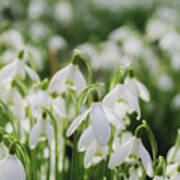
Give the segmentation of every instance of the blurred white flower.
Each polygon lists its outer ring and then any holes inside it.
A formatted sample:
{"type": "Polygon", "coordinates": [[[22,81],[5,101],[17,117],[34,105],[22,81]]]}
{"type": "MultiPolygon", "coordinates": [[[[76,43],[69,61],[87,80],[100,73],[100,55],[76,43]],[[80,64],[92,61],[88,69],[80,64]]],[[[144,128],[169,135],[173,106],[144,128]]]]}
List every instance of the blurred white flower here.
{"type": "Polygon", "coordinates": [[[180,53],[176,52],[172,55],[171,64],[172,68],[177,71],[179,71],[180,69],[180,53]]]}
{"type": "Polygon", "coordinates": [[[173,98],[172,102],[172,106],[175,110],[179,110],[180,108],[180,94],[178,94],[173,98]]]}
{"type": "Polygon", "coordinates": [[[29,30],[29,34],[31,38],[35,40],[39,40],[45,38],[49,35],[50,31],[49,27],[47,25],[40,22],[35,22],[37,23],[32,24],[29,30]]]}
{"type": "Polygon", "coordinates": [[[0,43],[4,43],[8,45],[10,47],[14,48],[16,50],[22,49],[24,46],[24,41],[22,36],[18,31],[14,29],[10,29],[10,30],[4,32],[1,36],[0,43]]]}
{"type": "Polygon", "coordinates": [[[67,45],[66,41],[62,36],[58,35],[51,37],[49,40],[48,44],[49,48],[60,50],[65,48],[67,45]]]}
{"type": "Polygon", "coordinates": [[[7,65],[0,70],[0,86],[10,84],[15,78],[20,77],[24,79],[26,75],[26,72],[30,78],[35,82],[39,82],[40,80],[38,74],[26,65],[22,60],[17,59],[16,58],[13,62],[7,65]]]}
{"type": "Polygon", "coordinates": [[[133,137],[130,139],[125,143],[118,147],[116,151],[113,153],[111,155],[108,167],[111,169],[113,169],[118,166],[122,164],[123,162],[128,161],[130,160],[129,155],[134,155],[138,158],[140,158],[148,176],[152,177],[153,176],[153,172],[152,161],[150,156],[148,152],[145,148],[143,144],[142,143],[141,139],[134,137],[133,137]]]}
{"type": "Polygon", "coordinates": [[[0,161],[0,176],[2,180],[12,180],[13,177],[13,180],[25,180],[26,178],[25,172],[24,168],[22,164],[15,155],[11,155],[9,154],[6,158],[0,161]]]}
{"type": "Polygon", "coordinates": [[[2,57],[2,62],[6,64],[10,63],[16,58],[17,54],[14,50],[9,49],[5,51],[4,50],[2,57]]]}
{"type": "Polygon", "coordinates": [[[162,91],[169,91],[173,89],[174,88],[174,84],[170,76],[166,74],[161,74],[163,75],[158,76],[158,80],[157,84],[159,89],[162,91]]]}
{"type": "Polygon", "coordinates": [[[160,41],[160,47],[164,50],[166,50],[170,52],[175,52],[176,50],[179,51],[180,49],[180,33],[179,35],[176,31],[172,30],[173,31],[170,31],[164,35],[160,41]]]}
{"type": "Polygon", "coordinates": [[[70,64],[56,73],[51,80],[49,86],[49,92],[51,93],[55,92],[57,93],[61,93],[65,91],[68,88],[72,89],[76,91],[77,95],[81,95],[80,94],[86,87],[86,81],[78,66],[76,65],[70,64]]]}
{"type": "Polygon", "coordinates": [[[57,20],[63,24],[67,24],[71,22],[73,15],[73,10],[72,6],[69,2],[63,1],[61,2],[57,2],[59,3],[55,5],[54,14],[54,15],[56,19],[57,20]]]}
{"type": "Polygon", "coordinates": [[[143,50],[143,46],[141,41],[140,40],[137,36],[132,37],[134,36],[130,37],[129,37],[124,41],[123,48],[123,49],[125,52],[126,53],[133,56],[137,56],[140,55],[141,51],[143,50]]]}
{"type": "Polygon", "coordinates": [[[41,17],[46,11],[47,13],[48,8],[47,10],[48,7],[46,3],[46,1],[40,0],[31,0],[31,1],[28,8],[28,16],[33,19],[37,19],[41,17]]]}
{"type": "Polygon", "coordinates": [[[153,40],[151,41],[159,40],[169,31],[170,27],[170,25],[166,22],[159,19],[154,19],[154,18],[150,20],[147,25],[146,30],[147,35],[148,39],[153,40]]]}
{"type": "Polygon", "coordinates": [[[37,122],[32,129],[29,137],[29,145],[31,149],[34,149],[37,145],[40,140],[41,135],[45,135],[47,136],[48,142],[50,145],[51,147],[54,143],[54,130],[52,126],[48,121],[50,120],[47,119],[38,119],[37,122]]]}
{"type": "Polygon", "coordinates": [[[155,180],[168,180],[168,178],[166,177],[160,176],[156,176],[152,179],[155,180]]]}
{"type": "Polygon", "coordinates": [[[5,147],[4,143],[0,142],[0,161],[5,158],[8,154],[8,150],[6,146],[5,147]]]}

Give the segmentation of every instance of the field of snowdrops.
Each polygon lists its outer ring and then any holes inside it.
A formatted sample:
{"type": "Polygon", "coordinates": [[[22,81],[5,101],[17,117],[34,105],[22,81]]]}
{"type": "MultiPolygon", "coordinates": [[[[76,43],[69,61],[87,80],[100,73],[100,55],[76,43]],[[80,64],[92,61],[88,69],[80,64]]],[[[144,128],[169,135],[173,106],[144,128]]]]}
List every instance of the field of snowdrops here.
{"type": "Polygon", "coordinates": [[[0,180],[151,180],[180,180],[180,18],[180,0],[174,0],[51,0],[0,0],[0,180]]]}

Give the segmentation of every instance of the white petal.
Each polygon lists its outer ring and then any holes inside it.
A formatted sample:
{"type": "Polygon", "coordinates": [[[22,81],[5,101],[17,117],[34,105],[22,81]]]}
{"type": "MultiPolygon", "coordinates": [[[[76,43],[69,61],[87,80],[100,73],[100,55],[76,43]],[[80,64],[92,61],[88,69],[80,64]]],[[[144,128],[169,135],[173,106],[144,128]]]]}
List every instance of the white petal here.
{"type": "Polygon", "coordinates": [[[17,158],[17,157],[13,155],[9,155],[7,159],[4,160],[0,166],[0,178],[3,180],[25,180],[26,178],[25,172],[24,168],[22,164],[17,158]]]}
{"type": "Polygon", "coordinates": [[[42,123],[43,123],[40,119],[34,126],[32,129],[31,134],[30,132],[29,145],[31,149],[34,149],[38,143],[40,139],[40,136],[42,132],[42,123]]]}
{"type": "Polygon", "coordinates": [[[116,151],[113,153],[112,154],[110,158],[110,160],[108,166],[110,169],[114,169],[116,167],[120,165],[127,159],[130,154],[131,149],[133,145],[134,138],[131,138],[131,139],[122,145],[118,147],[116,151]]]}
{"type": "Polygon", "coordinates": [[[176,164],[171,164],[167,165],[167,172],[166,170],[167,175],[171,175],[172,174],[175,172],[176,172],[176,168],[177,168],[179,163],[174,163],[176,164]]]}
{"type": "Polygon", "coordinates": [[[80,138],[78,144],[78,151],[82,151],[87,150],[90,145],[92,144],[95,139],[94,140],[94,135],[92,130],[92,126],[90,126],[86,129],[85,129],[80,138]]]}
{"type": "Polygon", "coordinates": [[[115,88],[106,95],[103,100],[103,103],[105,106],[112,107],[115,102],[117,102],[120,96],[120,94],[123,89],[124,85],[117,84],[115,88]]]}
{"type": "Polygon", "coordinates": [[[172,177],[171,176],[171,180],[180,180],[180,173],[178,173],[172,177]]]}
{"type": "Polygon", "coordinates": [[[143,165],[146,170],[147,175],[150,177],[154,176],[153,175],[153,171],[152,162],[150,155],[141,142],[140,147],[140,155],[142,162],[143,165]]]}
{"type": "Polygon", "coordinates": [[[40,81],[40,79],[37,73],[26,65],[25,68],[26,71],[30,78],[35,82],[39,83],[40,81]]]}
{"type": "Polygon", "coordinates": [[[93,143],[88,149],[85,154],[84,159],[84,167],[87,168],[92,164],[93,158],[96,152],[96,143],[93,143]]]}
{"type": "Polygon", "coordinates": [[[86,82],[86,81],[78,66],[76,65],[72,65],[71,72],[69,74],[69,80],[73,82],[75,84],[77,95],[79,96],[82,91],[87,87],[86,82]]]}
{"type": "Polygon", "coordinates": [[[51,124],[47,122],[44,122],[45,124],[44,123],[45,127],[43,131],[44,131],[44,132],[47,136],[48,141],[51,147],[54,145],[54,130],[51,124]]]}
{"type": "Polygon", "coordinates": [[[109,122],[113,124],[113,125],[117,127],[118,125],[118,128],[124,129],[125,127],[125,125],[123,121],[120,116],[119,116],[114,112],[113,111],[111,108],[108,108],[104,106],[103,108],[106,116],[109,122]]]}
{"type": "Polygon", "coordinates": [[[10,63],[12,64],[7,65],[0,70],[0,82],[2,82],[6,79],[12,77],[15,64],[15,62],[10,63]]]}
{"type": "Polygon", "coordinates": [[[72,135],[77,128],[82,122],[86,117],[90,111],[90,109],[88,109],[80,115],[75,119],[74,119],[72,123],[68,129],[66,133],[67,138],[68,137],[72,135]]]}
{"type": "Polygon", "coordinates": [[[0,143],[0,160],[1,160],[6,157],[7,153],[8,155],[8,150],[6,146],[1,142],[0,143]]]}
{"type": "Polygon", "coordinates": [[[93,103],[91,109],[90,116],[90,120],[91,118],[93,130],[95,137],[99,143],[103,146],[105,146],[108,142],[110,138],[110,128],[109,123],[105,115],[102,104],[100,103],[93,103]]]}
{"type": "Polygon", "coordinates": [[[143,85],[145,84],[143,84],[139,81],[136,79],[137,88],[138,88],[139,95],[143,100],[148,102],[150,99],[150,95],[148,89],[143,85]]]}
{"type": "Polygon", "coordinates": [[[49,85],[49,89],[50,93],[57,92],[59,93],[63,92],[66,88],[65,84],[64,83],[67,79],[67,77],[68,73],[72,67],[72,66],[70,63],[69,65],[59,71],[55,74],[51,80],[49,85]]]}

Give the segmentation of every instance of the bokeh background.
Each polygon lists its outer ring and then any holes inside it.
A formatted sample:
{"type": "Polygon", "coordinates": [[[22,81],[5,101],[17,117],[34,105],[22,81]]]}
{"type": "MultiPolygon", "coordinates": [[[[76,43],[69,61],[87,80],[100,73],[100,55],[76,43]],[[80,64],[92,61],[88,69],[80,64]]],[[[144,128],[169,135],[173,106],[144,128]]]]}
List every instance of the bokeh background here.
{"type": "MultiPolygon", "coordinates": [[[[180,128],[180,17],[180,0],[94,0],[68,0],[64,1],[56,0],[0,0],[0,67],[10,62],[16,57],[19,50],[25,48],[31,52],[33,60],[42,79],[46,77],[51,77],[58,69],[63,67],[68,63],[74,48],[84,51],[88,55],[95,74],[95,82],[102,81],[107,83],[118,66],[124,64],[131,63],[135,70],[136,75],[148,88],[151,95],[151,99],[150,103],[141,102],[142,112],[142,117],[148,121],[152,128],[157,140],[159,148],[159,154],[164,155],[175,140],[177,129],[180,128]]],[[[25,57],[28,61],[29,57],[25,57]]]]}

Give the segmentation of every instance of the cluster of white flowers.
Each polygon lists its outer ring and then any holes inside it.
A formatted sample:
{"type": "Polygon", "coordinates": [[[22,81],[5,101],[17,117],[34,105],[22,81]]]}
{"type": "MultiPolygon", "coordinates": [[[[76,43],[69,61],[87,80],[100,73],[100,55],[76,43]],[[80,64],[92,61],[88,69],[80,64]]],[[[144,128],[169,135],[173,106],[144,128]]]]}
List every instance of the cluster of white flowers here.
{"type": "MultiPolygon", "coordinates": [[[[24,51],[20,51],[17,58],[12,62],[4,67],[0,71],[0,90],[2,105],[9,108],[9,111],[12,113],[10,122],[7,122],[4,131],[0,129],[1,136],[4,132],[4,140],[11,136],[16,135],[8,153],[7,147],[1,141],[0,148],[0,175],[5,180],[11,179],[12,175],[16,180],[24,180],[26,175],[22,163],[22,158],[19,154],[15,155],[16,149],[15,145],[17,140],[23,146],[28,141],[28,148],[32,151],[37,148],[40,142],[44,142],[45,138],[41,137],[46,136],[50,147],[52,155],[51,163],[56,165],[52,165],[52,170],[58,171],[63,169],[65,165],[62,159],[65,143],[63,132],[65,130],[67,138],[77,131],[82,133],[79,138],[73,141],[78,141],[77,148],[80,153],[85,151],[84,158],[84,168],[88,168],[98,163],[103,160],[108,161],[107,167],[113,171],[125,164],[129,165],[128,171],[130,175],[124,174],[124,179],[138,179],[143,176],[155,177],[156,173],[152,164],[151,156],[144,146],[139,134],[141,127],[147,128],[144,124],[140,124],[136,129],[135,133],[131,132],[128,127],[131,122],[130,114],[136,112],[137,115],[136,120],[141,120],[141,112],[139,102],[139,97],[147,102],[150,100],[150,95],[147,89],[140,81],[136,79],[130,66],[123,66],[118,69],[112,79],[110,85],[110,91],[102,98],[100,98],[101,94],[97,94],[96,99],[94,90],[97,89],[100,84],[92,84],[92,82],[87,82],[77,63],[78,59],[83,60],[88,68],[88,76],[92,76],[86,55],[76,50],[71,63],[56,73],[48,83],[48,80],[41,81],[37,73],[23,61],[24,51]],[[117,78],[120,77],[120,82],[116,84],[117,78]],[[10,168],[13,174],[8,174],[10,168]],[[83,124],[81,131],[78,127],[83,124]],[[91,99],[90,104],[85,102],[91,99]],[[11,131],[8,130],[11,125],[11,131]],[[67,109],[67,101],[69,102],[67,109]],[[72,120],[72,123],[68,126],[72,120]]],[[[175,160],[178,159],[178,152],[174,156],[176,166],[173,170],[177,168],[178,164],[175,160]]],[[[168,158],[175,152],[175,147],[173,147],[168,158]]],[[[154,143],[154,139],[150,138],[151,143],[154,143]]],[[[48,157],[47,151],[45,156],[48,157]]],[[[150,131],[146,131],[152,135],[150,131]]],[[[172,175],[168,173],[168,176],[172,175]]]]}

